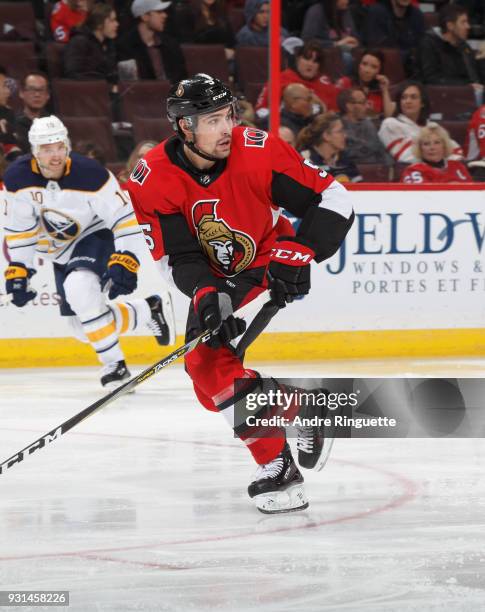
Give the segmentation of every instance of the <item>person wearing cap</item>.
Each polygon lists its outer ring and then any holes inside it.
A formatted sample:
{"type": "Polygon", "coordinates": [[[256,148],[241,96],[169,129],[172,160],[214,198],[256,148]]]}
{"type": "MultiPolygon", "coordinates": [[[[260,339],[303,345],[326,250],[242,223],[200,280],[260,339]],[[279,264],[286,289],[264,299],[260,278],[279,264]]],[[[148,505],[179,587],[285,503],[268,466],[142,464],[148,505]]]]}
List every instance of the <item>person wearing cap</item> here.
{"type": "Polygon", "coordinates": [[[150,79],[167,80],[174,82],[186,77],[187,73],[183,53],[177,40],[165,33],[165,28],[167,17],[167,10],[172,2],[157,0],[134,0],[131,6],[131,12],[138,22],[118,40],[117,50],[119,61],[136,60],[138,79],[150,79]]]}
{"type": "MultiPolygon", "coordinates": [[[[236,34],[236,40],[237,46],[269,46],[269,40],[270,0],[246,0],[244,7],[244,15],[246,23],[236,34]]],[[[288,37],[288,33],[282,26],[280,30],[281,42],[288,37]]]]}

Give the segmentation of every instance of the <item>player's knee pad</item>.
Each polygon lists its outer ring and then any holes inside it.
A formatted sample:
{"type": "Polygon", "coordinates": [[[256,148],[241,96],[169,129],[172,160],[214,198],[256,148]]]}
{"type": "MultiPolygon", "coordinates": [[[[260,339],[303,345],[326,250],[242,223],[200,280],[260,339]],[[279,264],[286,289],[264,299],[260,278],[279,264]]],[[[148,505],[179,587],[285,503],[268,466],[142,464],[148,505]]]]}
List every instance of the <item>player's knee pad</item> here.
{"type": "Polygon", "coordinates": [[[92,271],[85,269],[76,269],[69,274],[64,282],[64,289],[67,301],[72,309],[80,318],[84,318],[88,315],[96,315],[106,310],[106,302],[102,292],[99,277],[92,271]]]}

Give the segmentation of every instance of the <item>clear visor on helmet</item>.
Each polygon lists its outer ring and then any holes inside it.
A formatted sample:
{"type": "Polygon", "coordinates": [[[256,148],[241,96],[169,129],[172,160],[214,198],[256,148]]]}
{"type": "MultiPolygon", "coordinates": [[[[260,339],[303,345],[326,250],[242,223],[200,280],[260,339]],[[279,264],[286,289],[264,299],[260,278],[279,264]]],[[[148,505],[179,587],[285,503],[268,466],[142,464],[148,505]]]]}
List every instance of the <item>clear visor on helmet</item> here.
{"type": "Polygon", "coordinates": [[[185,127],[200,135],[207,134],[219,134],[230,133],[234,127],[240,124],[239,109],[236,101],[224,107],[207,113],[188,116],[184,117],[185,123],[185,127]]]}

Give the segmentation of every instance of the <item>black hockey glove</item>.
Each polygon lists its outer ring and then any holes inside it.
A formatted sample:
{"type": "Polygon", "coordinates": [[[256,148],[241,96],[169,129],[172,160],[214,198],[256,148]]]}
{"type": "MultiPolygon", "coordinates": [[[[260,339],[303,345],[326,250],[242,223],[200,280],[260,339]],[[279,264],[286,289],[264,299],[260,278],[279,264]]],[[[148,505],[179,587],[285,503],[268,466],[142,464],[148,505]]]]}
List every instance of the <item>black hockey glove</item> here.
{"type": "Polygon", "coordinates": [[[207,329],[212,332],[212,337],[206,344],[212,348],[217,349],[227,344],[233,339],[245,332],[246,328],[246,322],[239,318],[234,317],[232,313],[232,306],[230,296],[225,293],[219,293],[215,286],[203,286],[195,290],[193,301],[194,311],[198,317],[201,330],[207,329]]]}
{"type": "Polygon", "coordinates": [[[108,269],[103,278],[103,286],[110,282],[110,287],[108,295],[109,299],[114,299],[120,295],[130,294],[137,288],[137,274],[140,264],[138,259],[132,252],[126,251],[113,253],[108,262],[108,269]]]}
{"type": "Polygon", "coordinates": [[[315,253],[311,248],[301,243],[298,237],[282,237],[277,240],[270,256],[270,262],[268,270],[269,289],[272,302],[280,308],[286,307],[286,303],[291,303],[295,298],[308,294],[310,290],[310,263],[314,257],[315,253]]]}
{"type": "Polygon", "coordinates": [[[6,287],[6,292],[13,295],[12,302],[15,306],[20,307],[24,306],[37,295],[37,292],[31,289],[29,285],[29,280],[36,272],[34,269],[28,268],[22,263],[15,262],[11,262],[9,266],[5,271],[6,287]]]}

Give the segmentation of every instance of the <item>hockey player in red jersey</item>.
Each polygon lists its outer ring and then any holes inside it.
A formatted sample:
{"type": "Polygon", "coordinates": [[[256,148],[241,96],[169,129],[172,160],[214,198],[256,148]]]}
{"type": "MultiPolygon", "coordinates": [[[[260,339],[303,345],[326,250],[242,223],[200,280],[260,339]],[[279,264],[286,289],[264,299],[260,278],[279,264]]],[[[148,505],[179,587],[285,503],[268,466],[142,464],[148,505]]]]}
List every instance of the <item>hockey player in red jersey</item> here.
{"type": "MultiPolygon", "coordinates": [[[[308,506],[303,487],[303,479],[286,442],[284,429],[268,429],[263,436],[235,422],[234,403],[246,395],[280,385],[273,379],[265,380],[253,369],[247,368],[230,343],[245,330],[245,323],[231,314],[269,286],[272,301],[280,308],[310,291],[310,261],[322,262],[337,251],[353,221],[353,212],[346,190],[329,175],[301,158],[295,150],[278,138],[258,129],[237,126],[236,99],[223,83],[205,74],[198,74],[173,86],[167,101],[168,116],[177,135],[153,148],[136,166],[127,185],[140,226],[144,229],[154,260],[164,259],[170,267],[175,285],[191,299],[186,331],[187,340],[207,328],[213,332],[212,339],[186,356],[185,365],[199,400],[207,409],[222,413],[251,452],[259,467],[248,491],[261,511],[270,513],[298,510],[308,506]],[[275,228],[282,207],[302,220],[295,236],[276,235],[275,228]],[[248,383],[235,394],[234,379],[242,379],[248,383]]],[[[300,466],[321,467],[322,441],[316,428],[305,428],[298,443],[300,466]]]]}

